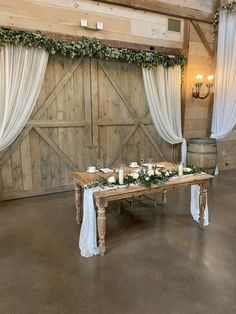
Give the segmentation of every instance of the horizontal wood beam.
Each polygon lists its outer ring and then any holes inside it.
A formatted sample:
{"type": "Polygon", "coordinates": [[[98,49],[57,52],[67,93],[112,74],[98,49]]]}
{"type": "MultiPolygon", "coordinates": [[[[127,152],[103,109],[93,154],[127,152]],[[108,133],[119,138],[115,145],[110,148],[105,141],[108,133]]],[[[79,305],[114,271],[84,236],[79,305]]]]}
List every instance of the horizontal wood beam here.
{"type": "Polygon", "coordinates": [[[110,47],[119,48],[126,48],[136,50],[149,51],[164,52],[168,54],[174,55],[179,54],[184,54],[184,50],[182,49],[166,47],[162,46],[150,45],[141,44],[126,42],[111,40],[100,40],[99,38],[99,41],[106,45],[110,47]]]}
{"type": "Polygon", "coordinates": [[[46,128],[69,127],[85,127],[85,122],[74,121],[56,120],[30,120],[27,124],[27,126],[36,127],[46,128]]]}
{"type": "Polygon", "coordinates": [[[188,18],[208,23],[213,23],[214,14],[191,8],[183,6],[170,4],[155,0],[102,0],[98,0],[98,2],[109,4],[117,5],[126,7],[139,10],[147,11],[160,14],[164,14],[169,16],[173,16],[181,18],[188,18]]]}
{"type": "MultiPolygon", "coordinates": [[[[126,120],[120,121],[104,120],[98,119],[97,125],[100,126],[127,126],[134,125],[137,124],[133,121],[130,121],[126,120]]],[[[153,122],[151,121],[142,121],[142,124],[147,125],[153,125],[153,122]]]]}

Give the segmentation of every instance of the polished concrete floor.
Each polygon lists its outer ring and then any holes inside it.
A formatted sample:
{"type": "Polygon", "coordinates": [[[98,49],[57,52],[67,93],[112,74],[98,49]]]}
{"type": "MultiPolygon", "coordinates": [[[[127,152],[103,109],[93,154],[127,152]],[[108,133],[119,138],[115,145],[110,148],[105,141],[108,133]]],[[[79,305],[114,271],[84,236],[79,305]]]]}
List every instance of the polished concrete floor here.
{"type": "Polygon", "coordinates": [[[116,205],[110,206],[107,217],[107,251],[104,257],[99,256],[86,259],[80,256],[78,245],[79,228],[74,219],[73,193],[71,192],[5,202],[0,203],[0,314],[38,314],[59,313],[72,314],[159,314],[177,313],[181,314],[208,313],[217,314],[236,313],[236,172],[223,172],[211,185],[209,192],[210,225],[206,228],[201,228],[191,220],[189,209],[189,189],[169,192],[167,205],[154,208],[152,201],[144,200],[131,209],[128,203],[124,203],[124,209],[121,215],[117,216],[116,205]]]}

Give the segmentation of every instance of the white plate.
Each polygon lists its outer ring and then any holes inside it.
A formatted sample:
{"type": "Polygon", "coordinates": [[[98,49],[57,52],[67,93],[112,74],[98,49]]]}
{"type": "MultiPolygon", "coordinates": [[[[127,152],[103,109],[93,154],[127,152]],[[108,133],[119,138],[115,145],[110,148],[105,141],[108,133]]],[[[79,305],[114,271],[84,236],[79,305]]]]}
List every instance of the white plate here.
{"type": "Polygon", "coordinates": [[[91,171],[88,170],[85,172],[90,173],[97,173],[98,171],[99,170],[91,171]]]}
{"type": "Polygon", "coordinates": [[[100,171],[104,173],[111,173],[114,171],[112,169],[108,168],[101,168],[100,171]]]}

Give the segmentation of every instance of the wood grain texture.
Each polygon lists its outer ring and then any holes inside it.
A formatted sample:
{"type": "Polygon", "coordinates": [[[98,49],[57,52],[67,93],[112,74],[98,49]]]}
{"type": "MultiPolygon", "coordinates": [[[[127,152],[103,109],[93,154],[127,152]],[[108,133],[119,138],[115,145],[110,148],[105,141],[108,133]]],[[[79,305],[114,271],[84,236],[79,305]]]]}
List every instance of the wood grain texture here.
{"type": "MultiPolygon", "coordinates": [[[[0,20],[2,26],[33,31],[40,31],[43,33],[50,34],[59,39],[78,39],[82,37],[96,37],[99,39],[108,41],[113,45],[120,45],[124,47],[136,48],[139,49],[146,46],[146,49],[151,46],[155,47],[159,50],[164,48],[171,49],[182,50],[182,33],[167,32],[167,17],[149,12],[144,12],[122,7],[107,5],[100,3],[99,5],[94,1],[81,1],[76,7],[76,2],[68,1],[53,0],[37,1],[27,1],[23,0],[13,1],[1,0],[0,20]],[[87,29],[80,26],[80,19],[87,19],[89,24],[95,26],[97,21],[102,21],[104,25],[104,29],[100,32],[95,29],[87,29]]],[[[173,10],[176,10],[174,5],[173,10]]]]}
{"type": "Polygon", "coordinates": [[[141,153],[145,153],[145,158],[152,158],[157,161],[163,159],[160,155],[171,156],[171,146],[163,141],[157,133],[151,119],[144,90],[141,70],[139,66],[120,62],[99,62],[95,59],[86,58],[82,61],[78,60],[74,62],[61,56],[52,56],[50,60],[44,82],[33,115],[19,137],[6,152],[2,154],[1,182],[2,185],[0,199],[8,199],[18,197],[28,196],[56,191],[64,190],[73,183],[69,173],[73,170],[83,170],[91,163],[96,164],[98,158],[102,159],[105,166],[117,166],[121,161],[127,163],[133,160],[139,161],[141,153]]]}
{"type": "MultiPolygon", "coordinates": [[[[189,47],[187,71],[186,90],[185,117],[184,115],[184,137],[188,138],[195,137],[204,137],[209,136],[209,132],[211,121],[209,118],[209,109],[213,101],[212,97],[209,97],[203,100],[192,98],[192,89],[195,82],[195,78],[198,73],[202,73],[204,77],[204,83],[207,83],[206,79],[209,74],[214,73],[214,69],[213,60],[209,56],[201,40],[192,23],[190,23],[189,42],[189,47]]],[[[201,28],[205,34],[212,32],[213,29],[211,25],[201,23],[201,28]]],[[[207,36],[206,37],[208,41],[209,45],[211,45],[211,37],[207,36]]],[[[205,91],[203,88],[203,94],[205,91]]]]}
{"type": "Polygon", "coordinates": [[[99,0],[97,1],[109,4],[113,4],[130,8],[152,12],[183,18],[190,18],[196,20],[203,21],[209,23],[213,23],[213,14],[215,6],[214,4],[212,12],[205,12],[205,9],[201,10],[189,7],[184,6],[184,1],[182,5],[178,5],[156,0],[119,0],[99,0]]]}

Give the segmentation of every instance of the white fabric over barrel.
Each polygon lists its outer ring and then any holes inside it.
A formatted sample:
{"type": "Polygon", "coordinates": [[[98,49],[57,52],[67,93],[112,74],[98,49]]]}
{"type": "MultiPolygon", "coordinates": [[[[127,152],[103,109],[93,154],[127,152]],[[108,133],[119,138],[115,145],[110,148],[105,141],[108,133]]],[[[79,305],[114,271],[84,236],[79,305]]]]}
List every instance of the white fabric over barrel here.
{"type": "MultiPolygon", "coordinates": [[[[235,12],[231,13],[226,10],[222,10],[219,14],[218,40],[217,55],[217,60],[215,76],[215,91],[211,132],[211,138],[220,139],[224,138],[230,133],[236,124],[236,47],[236,16],[235,12]]],[[[196,208],[196,216],[199,211],[198,197],[199,193],[198,187],[195,187],[191,197],[193,207],[196,208]]],[[[215,174],[216,176],[218,173],[218,168],[217,166],[215,174]]]]}
{"type": "Polygon", "coordinates": [[[48,58],[48,54],[44,49],[30,48],[26,48],[22,46],[4,45],[0,50],[0,151],[2,151],[8,147],[16,138],[21,132],[28,120],[33,109],[39,94],[43,81],[47,65],[48,58]]]}
{"type": "MultiPolygon", "coordinates": [[[[192,185],[191,188],[191,213],[194,220],[194,221],[198,222],[199,218],[200,211],[199,207],[199,203],[200,187],[197,185],[192,185]]],[[[206,205],[204,215],[204,226],[206,226],[209,224],[208,215],[208,208],[207,199],[206,201],[206,205]]]]}

